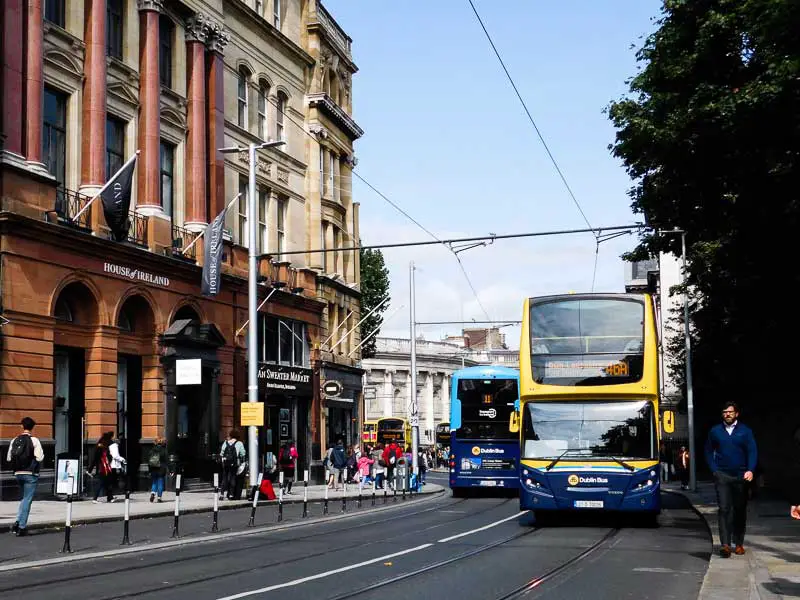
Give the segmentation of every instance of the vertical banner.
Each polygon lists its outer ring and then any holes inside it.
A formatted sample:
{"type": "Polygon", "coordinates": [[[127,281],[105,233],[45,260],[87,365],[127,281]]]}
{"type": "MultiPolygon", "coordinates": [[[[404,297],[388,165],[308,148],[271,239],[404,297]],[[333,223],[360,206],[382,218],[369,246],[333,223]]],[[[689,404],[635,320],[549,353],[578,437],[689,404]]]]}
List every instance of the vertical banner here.
{"type": "Polygon", "coordinates": [[[221,265],[223,246],[223,230],[227,208],[221,212],[207,228],[205,233],[204,248],[204,260],[202,274],[201,294],[205,296],[216,296],[219,292],[221,281],[221,265]]]}
{"type": "Polygon", "coordinates": [[[111,232],[113,240],[118,242],[127,240],[129,229],[129,216],[132,186],[132,180],[136,162],[136,156],[118,171],[106,185],[105,189],[100,194],[106,222],[111,232]]]}

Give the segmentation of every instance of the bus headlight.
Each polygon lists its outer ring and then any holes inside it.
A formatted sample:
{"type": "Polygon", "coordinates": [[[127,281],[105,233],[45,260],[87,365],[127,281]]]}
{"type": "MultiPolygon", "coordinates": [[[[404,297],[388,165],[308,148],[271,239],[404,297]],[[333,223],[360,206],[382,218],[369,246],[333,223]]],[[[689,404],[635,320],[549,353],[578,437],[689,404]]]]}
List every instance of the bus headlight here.
{"type": "Polygon", "coordinates": [[[632,487],[631,491],[635,492],[644,490],[653,486],[654,483],[652,479],[645,480],[647,481],[642,481],[632,487]]]}

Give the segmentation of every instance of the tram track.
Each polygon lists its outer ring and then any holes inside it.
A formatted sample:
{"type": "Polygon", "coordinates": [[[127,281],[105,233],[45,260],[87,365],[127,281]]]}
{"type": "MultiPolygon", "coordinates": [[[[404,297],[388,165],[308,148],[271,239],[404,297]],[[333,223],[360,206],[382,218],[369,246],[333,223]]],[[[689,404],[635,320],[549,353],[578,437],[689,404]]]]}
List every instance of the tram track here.
{"type": "MultiPolygon", "coordinates": [[[[109,596],[95,596],[96,600],[118,600],[138,597],[149,593],[181,588],[190,585],[216,580],[221,578],[242,575],[265,569],[284,566],[299,560],[318,558],[330,554],[333,550],[329,548],[315,553],[305,554],[301,557],[253,566],[176,583],[171,585],[160,585],[125,594],[116,594],[109,596]]],[[[32,590],[68,582],[85,581],[138,570],[146,571],[154,566],[150,564],[134,565],[129,564],[118,568],[79,574],[72,573],[63,577],[34,582],[28,584],[0,587],[0,593],[15,590],[32,590]]],[[[238,553],[248,553],[265,546],[268,542],[264,540],[259,542],[211,552],[159,562],[157,566],[179,565],[184,563],[238,553]]],[[[385,523],[461,505],[468,500],[464,499],[419,510],[367,521],[358,521],[352,522],[354,526],[360,528],[385,524],[385,523]]],[[[318,532],[286,540],[275,540],[281,544],[302,542],[311,539],[318,542],[320,538],[343,533],[352,529],[337,528],[331,531],[318,532]]],[[[362,547],[375,543],[383,543],[414,534],[415,532],[404,531],[396,535],[365,543],[361,541],[334,548],[338,552],[362,547]]],[[[471,513],[467,516],[473,517],[503,507],[513,499],[509,498],[502,502],[471,513]]],[[[425,531],[446,525],[446,523],[438,523],[422,530],[425,531]]],[[[271,530],[267,529],[260,533],[271,534],[271,530]]],[[[198,542],[204,541],[199,537],[198,542]]]]}

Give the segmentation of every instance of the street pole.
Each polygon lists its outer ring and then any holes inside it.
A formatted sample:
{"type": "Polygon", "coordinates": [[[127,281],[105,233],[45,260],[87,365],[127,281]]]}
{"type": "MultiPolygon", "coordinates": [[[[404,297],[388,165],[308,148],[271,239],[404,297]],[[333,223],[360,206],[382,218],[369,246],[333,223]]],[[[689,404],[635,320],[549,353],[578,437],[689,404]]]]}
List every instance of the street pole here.
{"type": "MultiPolygon", "coordinates": [[[[223,153],[234,153],[238,154],[247,150],[249,159],[247,211],[248,215],[248,251],[249,258],[248,281],[248,334],[247,338],[248,354],[248,403],[258,403],[258,325],[257,316],[258,312],[257,281],[258,252],[256,240],[258,218],[256,192],[256,152],[260,149],[282,146],[286,141],[274,141],[257,144],[250,144],[246,149],[234,146],[217,149],[223,153]]],[[[258,485],[259,467],[258,442],[257,426],[248,426],[249,479],[250,487],[254,492],[258,485]]]]}
{"type": "MultiPolygon", "coordinates": [[[[248,215],[248,236],[249,258],[248,289],[248,315],[249,321],[247,345],[248,349],[248,403],[256,403],[258,399],[257,363],[258,359],[257,280],[257,269],[258,257],[256,240],[257,236],[257,213],[256,190],[256,145],[252,143],[248,147],[249,155],[249,181],[247,205],[248,215]]],[[[257,426],[248,426],[249,481],[251,489],[255,490],[258,479],[259,463],[257,426]]]]}
{"type": "Polygon", "coordinates": [[[688,297],[688,280],[686,260],[686,232],[681,232],[682,256],[683,282],[684,290],[684,322],[685,344],[685,370],[688,421],[689,437],[690,469],[690,489],[696,492],[696,467],[694,419],[693,392],[691,357],[691,344],[688,297]]]}
{"type": "Polygon", "coordinates": [[[415,310],[415,279],[414,274],[415,268],[412,260],[410,263],[410,334],[411,338],[410,343],[411,397],[411,406],[412,446],[412,471],[418,478],[419,413],[418,415],[417,392],[417,374],[416,351],[416,333],[415,310]]]}

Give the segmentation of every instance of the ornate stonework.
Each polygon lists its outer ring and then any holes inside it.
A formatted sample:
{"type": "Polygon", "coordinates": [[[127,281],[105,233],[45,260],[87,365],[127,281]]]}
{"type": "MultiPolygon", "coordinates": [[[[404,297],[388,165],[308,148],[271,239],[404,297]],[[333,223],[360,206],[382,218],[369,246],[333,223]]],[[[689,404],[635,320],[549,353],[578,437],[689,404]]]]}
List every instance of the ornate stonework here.
{"type": "Polygon", "coordinates": [[[289,171],[278,166],[277,173],[277,180],[282,183],[288,185],[289,181],[289,171]]]}
{"type": "Polygon", "coordinates": [[[327,130],[324,126],[317,124],[312,124],[309,128],[310,133],[312,133],[318,139],[322,140],[327,138],[329,134],[327,130]]]}
{"type": "MultiPolygon", "coordinates": [[[[272,162],[263,160],[257,156],[256,161],[256,171],[267,177],[271,176],[271,170],[272,162]]],[[[249,165],[249,151],[243,151],[238,153],[238,158],[239,162],[246,165],[249,165]]]]}
{"type": "Polygon", "coordinates": [[[202,13],[198,13],[188,19],[186,23],[186,37],[187,41],[197,41],[203,43],[207,43],[213,28],[212,22],[207,16],[202,13]]]}
{"type": "Polygon", "coordinates": [[[137,0],[138,8],[139,11],[148,11],[161,12],[163,8],[163,0],[137,0]]]}
{"type": "Polygon", "coordinates": [[[207,44],[209,51],[217,53],[221,55],[224,54],[224,48],[230,41],[230,35],[222,24],[214,22],[210,22],[210,31],[208,35],[207,44]]]}

